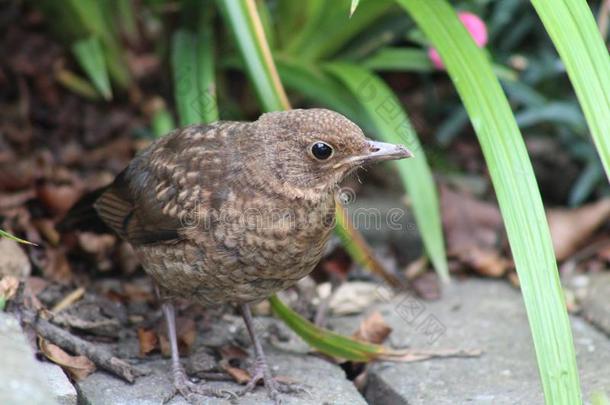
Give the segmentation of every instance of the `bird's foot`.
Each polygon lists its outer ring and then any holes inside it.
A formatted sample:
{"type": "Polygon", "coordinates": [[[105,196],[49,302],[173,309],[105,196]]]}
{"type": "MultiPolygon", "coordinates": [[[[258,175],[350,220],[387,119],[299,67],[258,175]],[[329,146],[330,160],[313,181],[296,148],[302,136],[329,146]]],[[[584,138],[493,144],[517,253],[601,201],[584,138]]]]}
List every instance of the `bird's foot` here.
{"type": "Polygon", "coordinates": [[[253,370],[251,379],[243,389],[236,394],[241,396],[253,391],[258,383],[262,381],[264,384],[269,397],[277,404],[281,404],[280,394],[294,394],[305,393],[311,396],[311,394],[307,388],[303,385],[298,383],[288,381],[279,377],[273,377],[266,363],[258,361],[257,362],[253,370]]]}
{"type": "Polygon", "coordinates": [[[168,402],[177,395],[181,395],[183,397],[190,403],[197,403],[197,396],[202,396],[215,397],[227,399],[234,399],[238,397],[234,392],[222,389],[217,389],[206,386],[204,382],[196,383],[190,381],[183,368],[178,369],[180,370],[173,370],[173,390],[163,401],[164,404],[168,402]]]}

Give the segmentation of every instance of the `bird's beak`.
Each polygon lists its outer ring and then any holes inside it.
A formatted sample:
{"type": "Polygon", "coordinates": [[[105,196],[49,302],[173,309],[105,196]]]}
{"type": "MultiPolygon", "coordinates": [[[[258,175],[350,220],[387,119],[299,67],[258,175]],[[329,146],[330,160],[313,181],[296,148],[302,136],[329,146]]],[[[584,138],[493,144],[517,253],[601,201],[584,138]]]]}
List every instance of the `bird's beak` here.
{"type": "Polygon", "coordinates": [[[402,145],[373,141],[369,140],[367,142],[369,146],[369,152],[361,157],[364,163],[370,163],[391,160],[395,160],[413,157],[414,156],[412,152],[402,145]]]}

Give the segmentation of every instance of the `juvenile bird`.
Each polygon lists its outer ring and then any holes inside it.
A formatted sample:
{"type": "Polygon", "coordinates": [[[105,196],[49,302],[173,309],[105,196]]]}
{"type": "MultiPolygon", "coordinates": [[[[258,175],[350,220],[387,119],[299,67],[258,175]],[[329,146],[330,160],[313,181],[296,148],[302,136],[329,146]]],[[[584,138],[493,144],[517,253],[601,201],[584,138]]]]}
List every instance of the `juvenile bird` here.
{"type": "Polygon", "coordinates": [[[334,227],[335,201],[334,194],[340,181],[349,173],[360,166],[375,162],[411,157],[411,153],[402,146],[367,140],[359,127],[340,114],[324,109],[307,109],[263,114],[256,122],[218,122],[208,125],[194,125],[176,130],[152,144],[139,154],[93,204],[104,222],[132,245],[145,271],[153,278],[163,300],[162,309],[166,320],[171,349],[174,391],[186,397],[196,394],[219,396],[225,394],[202,384],[194,384],[189,381],[179,361],[172,298],[180,297],[206,305],[228,303],[239,305],[255,350],[256,360],[251,380],[241,393],[250,392],[262,379],[271,398],[277,401],[279,392],[292,392],[293,388],[273,378],[260,343],[254,331],[250,305],[294,284],[313,270],[334,227]]]}

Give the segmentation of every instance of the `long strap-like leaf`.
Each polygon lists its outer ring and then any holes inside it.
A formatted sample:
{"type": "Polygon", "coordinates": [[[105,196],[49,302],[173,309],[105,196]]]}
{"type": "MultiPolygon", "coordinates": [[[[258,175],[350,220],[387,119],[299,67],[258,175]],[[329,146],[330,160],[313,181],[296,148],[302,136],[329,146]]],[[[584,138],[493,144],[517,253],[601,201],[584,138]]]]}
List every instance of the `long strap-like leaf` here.
{"type": "Polygon", "coordinates": [[[504,221],[520,281],[535,348],[546,401],[550,404],[581,404],[581,397],[572,336],[544,210],[532,167],[528,157],[524,142],[504,94],[488,60],[473,41],[446,0],[397,0],[409,12],[439,52],[465,106],[482,148],[494,186],[504,221]]]}
{"type": "Polygon", "coordinates": [[[533,4],[556,47],[566,68],[579,100],[589,126],[593,139],[609,180],[610,180],[610,55],[605,45],[586,1],[582,0],[531,0],[533,4]]]}

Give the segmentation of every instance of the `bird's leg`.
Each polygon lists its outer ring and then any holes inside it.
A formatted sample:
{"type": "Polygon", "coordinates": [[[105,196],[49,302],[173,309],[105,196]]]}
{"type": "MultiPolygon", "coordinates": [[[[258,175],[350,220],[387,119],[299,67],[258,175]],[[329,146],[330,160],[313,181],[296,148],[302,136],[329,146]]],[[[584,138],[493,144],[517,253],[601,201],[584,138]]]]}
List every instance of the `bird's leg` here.
{"type": "Polygon", "coordinates": [[[237,394],[240,395],[253,391],[257,384],[262,380],[267,390],[269,397],[277,403],[280,403],[279,393],[293,393],[308,392],[302,385],[298,384],[290,383],[276,379],[272,375],[260,342],[255,332],[254,323],[249,304],[242,304],[241,309],[242,315],[247,329],[253,344],[256,358],[253,371],[251,373],[251,378],[244,389],[237,394]]]}
{"type": "Polygon", "coordinates": [[[209,388],[202,384],[196,384],[190,381],[185,371],[180,362],[177,341],[175,314],[174,305],[170,302],[163,302],[162,309],[166,322],[167,328],[167,332],[171,350],[171,369],[173,380],[173,390],[169,396],[165,398],[164,403],[172,399],[175,395],[180,394],[190,402],[194,402],[196,394],[224,398],[236,396],[233,393],[225,390],[209,388]]]}

